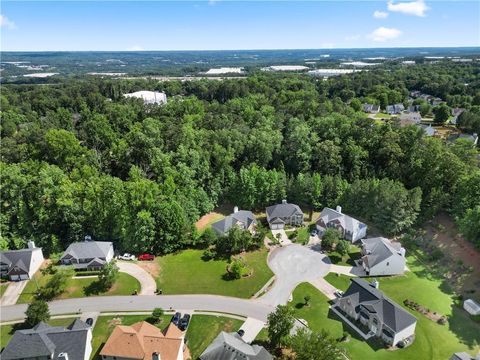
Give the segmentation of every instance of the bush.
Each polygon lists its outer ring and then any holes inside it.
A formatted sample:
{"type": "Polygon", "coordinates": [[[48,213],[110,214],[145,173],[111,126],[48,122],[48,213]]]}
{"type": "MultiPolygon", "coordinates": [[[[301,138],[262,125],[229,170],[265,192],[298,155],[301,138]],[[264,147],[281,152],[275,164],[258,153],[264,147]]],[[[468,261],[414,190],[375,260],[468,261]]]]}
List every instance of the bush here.
{"type": "Polygon", "coordinates": [[[150,323],[154,324],[159,322],[161,317],[164,315],[164,311],[163,309],[158,307],[159,308],[154,308],[154,309],[149,320],[150,323]]]}
{"type": "Polygon", "coordinates": [[[326,229],[322,237],[321,243],[324,248],[328,249],[332,249],[336,243],[340,240],[340,233],[337,229],[331,228],[327,228],[329,229],[326,229]]]}
{"type": "Polygon", "coordinates": [[[42,321],[45,322],[49,320],[50,318],[49,308],[47,302],[39,299],[35,299],[28,307],[25,313],[26,317],[25,323],[28,327],[32,327],[42,321]]]}
{"type": "Polygon", "coordinates": [[[245,262],[240,259],[234,259],[231,263],[227,268],[228,273],[230,274],[231,278],[235,279],[239,279],[248,274],[248,268],[245,263],[245,262]]]}
{"type": "Polygon", "coordinates": [[[294,231],[288,233],[288,239],[292,240],[296,238],[297,238],[298,234],[298,230],[294,230],[294,231]]]}

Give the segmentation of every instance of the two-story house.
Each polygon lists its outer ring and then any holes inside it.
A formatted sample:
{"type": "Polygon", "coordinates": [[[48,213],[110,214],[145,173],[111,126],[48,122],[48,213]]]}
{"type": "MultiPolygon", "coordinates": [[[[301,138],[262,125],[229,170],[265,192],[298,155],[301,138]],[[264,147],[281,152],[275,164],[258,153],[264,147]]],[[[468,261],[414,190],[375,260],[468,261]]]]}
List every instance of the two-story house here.
{"type": "Polygon", "coordinates": [[[351,241],[352,243],[366,237],[367,225],[350,216],[342,213],[342,208],[338,205],[335,210],[327,207],[324,208],[316,222],[316,227],[321,236],[327,228],[334,228],[340,231],[342,237],[347,240],[351,241]]]}
{"type": "Polygon", "coordinates": [[[15,250],[9,250],[0,252],[0,265],[1,277],[7,277],[13,281],[27,280],[31,278],[40,267],[44,260],[42,249],[35,247],[34,241],[28,241],[28,245],[27,249],[15,250]]]}
{"type": "Polygon", "coordinates": [[[228,216],[212,224],[212,228],[218,235],[223,236],[227,235],[231,228],[235,226],[243,230],[249,231],[252,235],[255,233],[257,222],[256,218],[251,211],[244,210],[240,210],[235,205],[234,212],[228,216]]]}
{"type": "Polygon", "coordinates": [[[303,226],[304,216],[303,212],[298,205],[289,203],[288,204],[286,200],[282,200],[282,203],[270,206],[266,208],[267,220],[269,224],[271,230],[277,230],[284,229],[285,225],[298,226],[303,226]]]}
{"type": "Polygon", "coordinates": [[[367,276],[378,276],[403,274],[406,268],[405,250],[400,243],[392,242],[388,239],[381,237],[361,239],[362,248],[361,252],[362,256],[361,260],[361,264],[365,271],[367,276]]]}

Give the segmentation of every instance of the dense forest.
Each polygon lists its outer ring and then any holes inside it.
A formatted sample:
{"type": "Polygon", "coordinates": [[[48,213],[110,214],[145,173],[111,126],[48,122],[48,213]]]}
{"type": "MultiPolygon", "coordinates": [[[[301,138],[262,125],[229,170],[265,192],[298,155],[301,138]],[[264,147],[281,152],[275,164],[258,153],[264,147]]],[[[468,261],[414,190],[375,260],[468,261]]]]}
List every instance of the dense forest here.
{"type": "Polygon", "coordinates": [[[374,224],[389,236],[399,234],[444,211],[450,213],[466,237],[480,246],[480,174],[477,149],[464,138],[453,142],[425,136],[423,130],[415,126],[401,127],[394,123],[372,120],[359,110],[364,102],[385,105],[407,101],[410,91],[419,90],[446,100],[448,106],[466,108],[457,125],[464,131],[480,133],[480,67],[476,64],[441,63],[361,72],[324,81],[303,75],[254,74],[242,79],[219,81],[169,81],[78,78],[42,85],[3,85],[1,97],[2,136],[1,157],[1,248],[21,248],[31,238],[48,253],[61,251],[71,242],[80,240],[87,234],[98,240],[113,240],[117,248],[132,252],[151,251],[158,254],[171,252],[194,244],[199,239],[193,225],[199,217],[226,201],[247,209],[258,210],[284,198],[300,204],[306,211],[341,204],[346,211],[374,224]],[[124,98],[122,94],[143,89],[166,91],[169,102],[163,106],[144,106],[143,101],[124,98]]]}

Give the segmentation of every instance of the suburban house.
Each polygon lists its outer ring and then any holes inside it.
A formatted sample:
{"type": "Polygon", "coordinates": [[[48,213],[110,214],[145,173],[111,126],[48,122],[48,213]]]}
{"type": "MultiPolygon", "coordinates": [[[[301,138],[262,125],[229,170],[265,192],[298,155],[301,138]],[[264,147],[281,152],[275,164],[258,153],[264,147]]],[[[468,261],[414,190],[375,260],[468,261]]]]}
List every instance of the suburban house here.
{"type": "Polygon", "coordinates": [[[218,234],[222,236],[227,235],[230,229],[235,226],[243,230],[248,230],[251,234],[255,233],[257,223],[256,219],[254,215],[251,211],[243,210],[238,210],[238,207],[234,206],[234,212],[228,216],[212,224],[213,230],[218,234]]]}
{"type": "Polygon", "coordinates": [[[431,102],[432,106],[437,106],[444,102],[441,98],[436,97],[432,99],[431,102]]]}
{"type": "Polygon", "coordinates": [[[472,133],[474,134],[453,134],[449,135],[447,140],[451,142],[452,142],[458,139],[465,139],[471,141],[475,147],[478,143],[478,138],[479,138],[477,133],[472,133]]]}
{"type": "Polygon", "coordinates": [[[144,321],[140,321],[130,326],[121,325],[117,325],[100,352],[102,359],[114,360],[118,359],[127,360],[186,360],[190,358],[190,354],[188,348],[185,343],[184,334],[175,324],[171,323],[163,333],[159,328],[144,321]]]}
{"type": "Polygon", "coordinates": [[[0,269],[2,277],[8,277],[11,281],[27,280],[33,277],[33,276],[43,263],[44,259],[42,249],[35,247],[34,241],[28,241],[27,249],[15,250],[9,250],[0,252],[0,269]]]}
{"type": "Polygon", "coordinates": [[[425,135],[429,137],[432,136],[434,136],[436,134],[436,130],[433,128],[431,124],[427,125],[423,124],[418,124],[419,127],[424,130],[425,135]]]}
{"type": "Polygon", "coordinates": [[[166,94],[162,92],[150,91],[138,91],[136,92],[131,93],[127,94],[124,94],[124,97],[129,98],[135,98],[142,99],[145,105],[146,104],[159,104],[159,105],[167,103],[167,98],[166,94]]]}
{"type": "Polygon", "coordinates": [[[404,126],[412,124],[418,124],[421,122],[422,118],[419,112],[407,112],[409,113],[404,113],[400,114],[400,126],[404,126]]]}
{"type": "Polygon", "coordinates": [[[454,353],[449,359],[450,360],[480,360],[480,351],[475,357],[465,352],[456,352],[458,353],[454,353]]]}
{"type": "Polygon", "coordinates": [[[375,114],[379,113],[380,109],[380,107],[379,105],[371,104],[363,104],[363,111],[367,113],[374,114],[375,114]]]}
{"type": "Polygon", "coordinates": [[[61,360],[89,360],[92,350],[91,339],[92,341],[92,332],[90,327],[81,320],[75,319],[67,328],[58,326],[53,327],[43,322],[41,322],[31,329],[17,330],[3,351],[0,356],[2,360],[50,359],[61,360]]]}
{"type": "Polygon", "coordinates": [[[282,203],[270,206],[266,208],[267,220],[269,224],[271,230],[284,229],[285,225],[299,226],[303,225],[304,215],[302,211],[298,205],[289,203],[288,204],[286,200],[282,200],[282,203]]]}
{"type": "Polygon", "coordinates": [[[420,105],[410,105],[407,109],[407,111],[411,113],[414,112],[419,112],[420,110],[420,105]]]}
{"type": "Polygon", "coordinates": [[[316,227],[321,236],[327,228],[335,228],[339,230],[343,238],[352,242],[355,242],[365,237],[367,229],[367,225],[345,214],[343,215],[341,206],[337,206],[336,210],[326,207],[322,211],[316,222],[316,227]]]}
{"type": "Polygon", "coordinates": [[[227,333],[222,331],[200,356],[200,360],[236,360],[240,359],[245,360],[273,360],[273,356],[263,347],[258,345],[251,345],[245,342],[238,333],[227,333]]]}
{"type": "Polygon", "coordinates": [[[350,286],[346,291],[343,296],[335,300],[331,309],[358,332],[364,339],[368,339],[374,336],[380,338],[388,344],[394,346],[398,345],[401,342],[412,342],[414,337],[416,322],[416,318],[403,308],[382,293],[378,288],[378,282],[368,283],[360,278],[352,278],[350,286]]]}
{"type": "Polygon", "coordinates": [[[89,241],[87,236],[84,242],[77,242],[70,244],[60,259],[61,263],[65,265],[73,265],[75,270],[100,270],[104,265],[112,260],[114,255],[114,250],[112,242],[89,241]]]}
{"type": "Polygon", "coordinates": [[[451,124],[456,125],[457,123],[458,117],[466,110],[463,108],[453,108],[451,113],[453,117],[450,121],[451,124]]]}
{"type": "Polygon", "coordinates": [[[361,239],[362,246],[361,255],[362,253],[361,264],[368,276],[396,275],[401,274],[405,271],[406,264],[405,255],[405,250],[400,243],[395,243],[383,237],[361,239]]]}
{"type": "Polygon", "coordinates": [[[388,105],[386,108],[386,112],[391,115],[400,114],[403,110],[404,112],[405,108],[404,105],[399,103],[400,104],[388,105]]]}

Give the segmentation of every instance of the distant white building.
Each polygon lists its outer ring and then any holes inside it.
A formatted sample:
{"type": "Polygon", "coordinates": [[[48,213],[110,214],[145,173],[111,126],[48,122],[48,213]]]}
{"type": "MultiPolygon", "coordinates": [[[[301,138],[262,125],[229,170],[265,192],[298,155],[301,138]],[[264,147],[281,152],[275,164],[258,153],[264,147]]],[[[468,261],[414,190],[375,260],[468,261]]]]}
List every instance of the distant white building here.
{"type": "Polygon", "coordinates": [[[167,103],[167,98],[166,94],[162,92],[148,91],[137,91],[137,92],[126,94],[124,94],[124,97],[129,98],[136,98],[144,100],[144,104],[159,104],[159,105],[167,103]]]}
{"type": "Polygon", "coordinates": [[[223,67],[219,68],[213,68],[208,70],[205,74],[208,75],[214,75],[233,74],[243,74],[244,72],[242,67],[223,67]]]}
{"type": "Polygon", "coordinates": [[[308,71],[308,74],[313,76],[324,77],[338,76],[353,73],[359,70],[349,69],[316,69],[314,70],[308,71]]]}
{"type": "Polygon", "coordinates": [[[401,126],[404,126],[412,124],[419,124],[422,120],[421,114],[418,112],[410,112],[408,113],[401,113],[400,116],[400,120],[401,126]]]}
{"type": "Polygon", "coordinates": [[[262,67],[262,71],[276,71],[274,72],[283,71],[303,71],[309,69],[307,66],[299,65],[280,65],[276,66],[271,66],[263,68],[262,67]]]}

